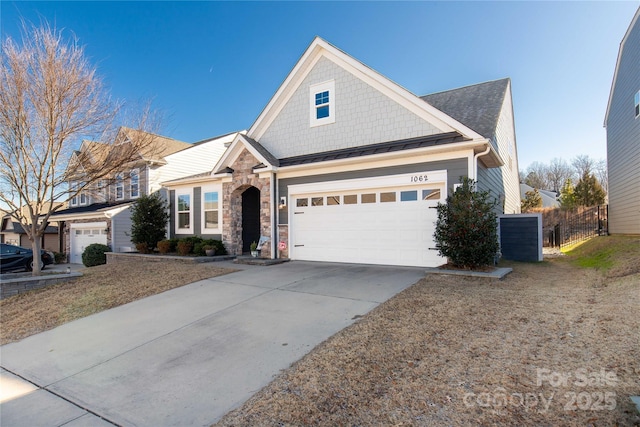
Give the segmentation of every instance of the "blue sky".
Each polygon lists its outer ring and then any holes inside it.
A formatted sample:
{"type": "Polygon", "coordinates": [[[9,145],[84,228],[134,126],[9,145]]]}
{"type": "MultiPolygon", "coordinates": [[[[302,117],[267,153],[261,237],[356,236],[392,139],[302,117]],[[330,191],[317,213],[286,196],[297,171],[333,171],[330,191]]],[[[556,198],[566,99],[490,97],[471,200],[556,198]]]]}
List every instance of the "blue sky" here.
{"type": "Polygon", "coordinates": [[[619,45],[640,1],[562,2],[193,2],[17,2],[1,0],[1,36],[19,37],[19,17],[38,23],[42,18],[77,36],[116,98],[134,101],[149,98],[169,116],[163,134],[189,143],[250,127],[316,34],[415,94],[421,95],[506,77],[511,77],[520,170],[535,161],[547,162],[556,156],[568,160],[583,153],[597,159],[606,158],[606,135],[603,122],[619,45]]]}

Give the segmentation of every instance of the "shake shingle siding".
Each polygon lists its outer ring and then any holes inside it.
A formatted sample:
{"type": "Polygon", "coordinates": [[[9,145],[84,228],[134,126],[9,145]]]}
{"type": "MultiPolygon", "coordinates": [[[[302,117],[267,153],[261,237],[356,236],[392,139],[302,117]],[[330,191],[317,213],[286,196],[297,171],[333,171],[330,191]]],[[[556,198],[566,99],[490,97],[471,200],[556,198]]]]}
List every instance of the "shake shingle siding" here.
{"type": "Polygon", "coordinates": [[[283,108],[259,142],[277,158],[297,156],[341,149],[359,147],[382,142],[439,134],[443,132],[406,109],[388,97],[327,58],[321,58],[283,108]],[[311,127],[309,101],[311,85],[324,82],[335,79],[335,108],[335,124],[311,127]]]}
{"type": "Polygon", "coordinates": [[[635,117],[634,95],[640,90],[640,22],[638,9],[630,27],[622,41],[605,123],[607,130],[607,149],[609,194],[609,232],[616,234],[640,234],[640,117],[635,117]]]}

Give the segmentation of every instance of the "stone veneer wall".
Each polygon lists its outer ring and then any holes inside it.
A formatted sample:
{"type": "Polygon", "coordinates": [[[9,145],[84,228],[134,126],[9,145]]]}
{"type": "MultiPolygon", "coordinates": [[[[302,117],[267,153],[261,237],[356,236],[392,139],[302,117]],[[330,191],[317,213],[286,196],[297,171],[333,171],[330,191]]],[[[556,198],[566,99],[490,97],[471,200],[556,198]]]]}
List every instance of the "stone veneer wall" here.
{"type": "MultiPolygon", "coordinates": [[[[261,163],[245,148],[230,167],[234,170],[232,174],[232,182],[223,184],[223,224],[226,224],[223,228],[222,239],[229,253],[233,255],[242,255],[242,193],[251,186],[256,187],[260,192],[260,219],[261,235],[271,238],[271,199],[270,178],[259,178],[257,174],[253,172],[253,167],[261,163]]],[[[261,249],[261,257],[271,258],[270,242],[261,249]]]]}
{"type": "Polygon", "coordinates": [[[289,258],[289,243],[288,238],[289,228],[287,224],[278,225],[278,239],[277,246],[278,250],[279,258],[289,258]],[[286,245],[285,249],[280,249],[280,242],[284,242],[286,245]]]}

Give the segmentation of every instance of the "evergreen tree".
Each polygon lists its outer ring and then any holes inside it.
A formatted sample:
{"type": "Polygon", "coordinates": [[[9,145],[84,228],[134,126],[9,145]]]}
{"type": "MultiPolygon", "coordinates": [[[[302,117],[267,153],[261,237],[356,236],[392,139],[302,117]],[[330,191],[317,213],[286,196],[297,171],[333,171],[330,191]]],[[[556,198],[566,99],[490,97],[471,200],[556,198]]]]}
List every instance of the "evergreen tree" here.
{"type": "Polygon", "coordinates": [[[140,196],[131,209],[132,230],[131,235],[132,242],[136,244],[146,244],[146,251],[152,251],[157,245],[159,241],[164,239],[166,235],[166,227],[169,220],[169,215],[166,202],[157,194],[146,196],[140,196]]]}
{"type": "Polygon", "coordinates": [[[497,200],[489,201],[489,191],[480,192],[475,190],[475,182],[468,178],[462,178],[462,186],[446,199],[446,204],[437,204],[438,217],[434,237],[437,243],[440,255],[448,257],[451,263],[457,266],[470,269],[487,265],[492,265],[499,248],[497,233],[497,216],[495,210],[497,200]]]}
{"type": "Polygon", "coordinates": [[[562,209],[571,210],[569,209],[574,209],[577,205],[576,197],[573,184],[571,178],[568,178],[561,190],[559,199],[560,203],[562,209]]]}
{"type": "Polygon", "coordinates": [[[606,194],[604,190],[593,173],[585,172],[576,185],[575,190],[576,201],[578,205],[588,207],[604,204],[606,194]]]}
{"type": "Polygon", "coordinates": [[[528,212],[536,208],[542,208],[543,204],[542,198],[538,190],[539,189],[533,189],[535,190],[525,192],[525,199],[522,199],[521,204],[521,208],[522,212],[528,212]]]}

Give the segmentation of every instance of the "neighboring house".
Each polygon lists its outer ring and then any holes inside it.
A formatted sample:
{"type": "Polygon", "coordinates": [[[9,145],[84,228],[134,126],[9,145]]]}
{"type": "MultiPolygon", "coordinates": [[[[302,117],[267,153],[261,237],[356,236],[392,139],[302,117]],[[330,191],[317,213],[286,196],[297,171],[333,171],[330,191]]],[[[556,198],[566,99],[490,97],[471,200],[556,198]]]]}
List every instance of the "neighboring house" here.
{"type": "Polygon", "coordinates": [[[608,188],[609,207],[608,220],[609,232],[613,234],[640,234],[640,153],[640,8],[638,8],[625,35],[621,41],[604,123],[607,134],[608,188]]]}
{"type": "MultiPolygon", "coordinates": [[[[542,208],[556,208],[560,207],[560,202],[558,201],[558,197],[556,193],[552,191],[548,190],[543,190],[537,189],[540,195],[542,200],[542,208]]],[[[526,197],[526,193],[530,191],[534,191],[534,188],[526,184],[522,183],[520,185],[520,197],[523,201],[526,197]]]]}
{"type": "Polygon", "coordinates": [[[251,242],[266,238],[270,239],[262,247],[262,256],[309,260],[417,266],[435,266],[443,263],[437,252],[433,238],[438,202],[444,202],[463,176],[477,180],[479,188],[489,190],[500,202],[500,213],[520,213],[520,199],[517,156],[510,79],[503,79],[421,97],[416,96],[320,38],[316,37],[246,134],[238,134],[219,160],[212,160],[210,172],[163,183],[170,190],[171,210],[171,235],[175,237],[199,235],[222,239],[231,255],[248,252],[251,242]]]}
{"type": "MultiPolygon", "coordinates": [[[[69,257],[69,262],[82,263],[81,257],[85,247],[94,242],[109,245],[114,252],[126,252],[134,249],[130,236],[131,227],[130,206],[137,198],[160,190],[159,182],[164,176],[168,176],[163,169],[167,164],[167,158],[173,154],[191,147],[190,144],[161,136],[146,133],[142,135],[140,131],[122,127],[117,134],[117,144],[112,145],[96,142],[84,141],[80,149],[71,158],[69,166],[79,169],[77,179],[81,180],[82,162],[92,162],[95,166],[106,160],[109,149],[116,149],[130,139],[142,136],[153,139],[139,155],[138,160],[123,167],[118,173],[97,183],[90,188],[69,199],[67,209],[57,211],[50,218],[51,222],[57,221],[64,233],[65,251],[69,257]]],[[[77,180],[69,182],[70,188],[79,185],[77,180]]]]}
{"type": "MultiPolygon", "coordinates": [[[[0,234],[1,242],[27,248],[31,248],[31,242],[28,237],[20,222],[14,220],[10,215],[6,215],[1,219],[0,230],[0,234]]],[[[41,248],[49,251],[60,252],[60,241],[58,231],[58,227],[52,226],[47,226],[47,227],[41,241],[41,248]]]]}

